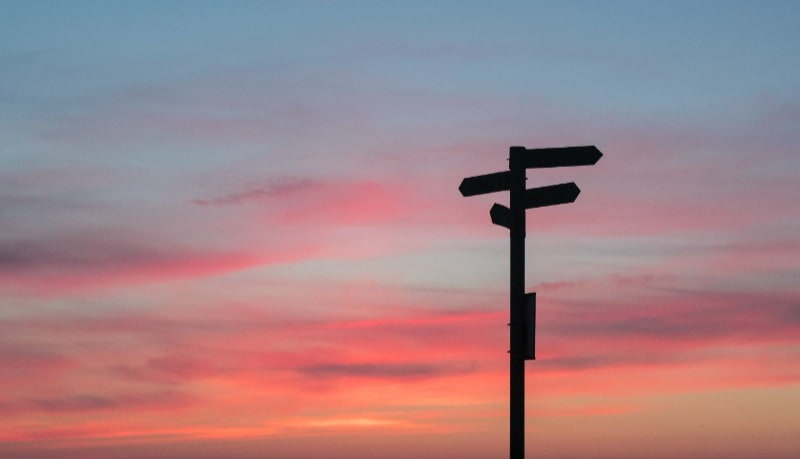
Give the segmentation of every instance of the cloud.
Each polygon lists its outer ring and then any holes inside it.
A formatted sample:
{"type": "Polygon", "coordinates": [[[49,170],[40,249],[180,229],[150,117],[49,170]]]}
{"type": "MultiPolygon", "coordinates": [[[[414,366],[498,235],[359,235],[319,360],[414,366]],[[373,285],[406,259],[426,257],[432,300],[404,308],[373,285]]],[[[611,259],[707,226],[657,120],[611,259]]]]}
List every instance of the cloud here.
{"type": "MultiPolygon", "coordinates": [[[[308,417],[349,418],[370,417],[369,410],[377,410],[394,419],[409,420],[409,415],[391,401],[377,402],[372,394],[386,390],[419,400],[418,417],[425,419],[437,410],[426,406],[470,406],[467,400],[499,404],[505,391],[507,333],[505,308],[458,310],[403,306],[402,296],[393,298],[391,289],[366,285],[360,287],[375,307],[367,317],[344,318],[335,314],[300,317],[279,302],[236,307],[188,302],[188,306],[140,311],[98,311],[18,318],[3,322],[0,334],[11,340],[23,337],[32,342],[57,343],[65,359],[82,362],[80,368],[65,367],[63,377],[71,382],[69,393],[53,394],[35,386],[0,401],[8,416],[35,414],[117,416],[117,412],[155,412],[169,408],[172,422],[186,422],[209,414],[234,419],[246,412],[282,426],[310,404],[317,408],[308,417]],[[107,391],[91,387],[99,374],[108,385],[107,391]],[[122,348],[107,349],[101,343],[128,343],[122,348]],[[372,287],[382,294],[371,296],[372,287]],[[83,380],[81,374],[95,375],[83,380]]],[[[571,289],[630,288],[631,283],[650,295],[633,302],[616,302],[615,298],[600,298],[592,305],[542,298],[539,359],[528,364],[536,376],[531,383],[542,396],[621,393],[647,394],[680,391],[679,377],[696,377],[695,387],[718,388],[731,383],[729,374],[749,368],[751,360],[773,359],[767,369],[759,367],[755,379],[739,380],[742,385],[786,385],[800,377],[788,363],[797,357],[788,350],[781,356],[769,348],[795,336],[799,325],[791,307],[793,297],[778,298],[759,306],[760,319],[752,320],[752,301],[759,297],[716,292],[662,292],[656,288],[662,279],[644,274],[619,274],[576,285],[571,289]],[[742,326],[751,327],[743,336],[742,326]]],[[[124,421],[117,430],[130,432],[159,431],[160,419],[142,416],[139,423],[126,429],[124,421]]],[[[572,416],[607,412],[606,408],[573,410],[554,404],[547,411],[572,416]]],[[[336,297],[340,292],[321,285],[326,294],[336,297]]],[[[46,426],[40,426],[42,438],[51,438],[46,426]]],[[[0,381],[1,388],[16,387],[0,381]]],[[[106,436],[102,429],[91,435],[106,436]]],[[[21,356],[17,366],[27,365],[21,356]]]]}
{"type": "Polygon", "coordinates": [[[191,202],[198,205],[222,205],[239,204],[259,200],[273,198],[285,198],[286,196],[303,190],[317,187],[317,183],[311,179],[289,178],[275,178],[262,185],[252,185],[243,190],[226,195],[207,199],[197,199],[191,202]]]}
{"type": "Polygon", "coordinates": [[[407,224],[414,211],[424,211],[428,206],[417,202],[414,191],[394,183],[386,183],[368,180],[349,180],[343,181],[302,178],[275,178],[261,185],[251,185],[242,190],[217,197],[193,200],[196,205],[218,205],[259,204],[271,222],[283,226],[300,227],[314,225],[351,226],[381,224],[407,224]]]}
{"type": "Polygon", "coordinates": [[[173,390],[164,390],[147,393],[126,393],[106,395],[103,387],[94,389],[99,393],[90,394],[86,393],[70,394],[54,397],[40,398],[34,397],[28,398],[8,399],[0,401],[0,416],[14,416],[43,414],[54,415],[64,415],[103,412],[111,412],[124,411],[128,413],[137,413],[153,411],[172,410],[190,406],[196,399],[184,393],[173,390]]]}
{"type": "Polygon", "coordinates": [[[177,242],[171,246],[161,245],[155,236],[147,235],[133,236],[129,239],[123,238],[124,234],[103,233],[93,234],[89,232],[75,236],[65,236],[51,239],[21,238],[0,240],[0,285],[30,293],[45,295],[129,285],[206,277],[256,266],[302,259],[315,252],[312,248],[298,249],[290,247],[255,251],[210,248],[202,249],[177,242]]]}
{"type": "Polygon", "coordinates": [[[39,399],[31,400],[30,404],[41,411],[58,413],[60,412],[91,411],[115,407],[118,405],[114,400],[110,398],[91,395],[79,395],[71,397],[58,399],[39,399]]]}
{"type": "Polygon", "coordinates": [[[152,393],[138,394],[99,395],[85,394],[72,395],[59,398],[29,399],[26,404],[38,411],[49,413],[67,413],[106,410],[124,410],[130,412],[173,409],[191,403],[192,398],[180,392],[172,390],[152,393]]]}
{"type": "Polygon", "coordinates": [[[320,364],[307,366],[299,368],[302,373],[315,378],[343,377],[400,379],[413,378],[429,378],[444,375],[455,375],[469,372],[472,368],[455,365],[439,365],[408,363],[359,363],[357,364],[320,364]]]}
{"type": "MultiPolygon", "coordinates": [[[[3,336],[0,340],[0,368],[3,368],[3,376],[0,387],[9,390],[13,387],[27,387],[47,381],[51,381],[76,369],[78,365],[76,361],[63,353],[43,348],[44,346],[33,344],[22,344],[29,343],[32,339],[15,339],[17,337],[22,338],[26,335],[5,326],[0,321],[0,329],[4,331],[3,336]]],[[[6,323],[14,321],[6,320],[6,323]]]]}

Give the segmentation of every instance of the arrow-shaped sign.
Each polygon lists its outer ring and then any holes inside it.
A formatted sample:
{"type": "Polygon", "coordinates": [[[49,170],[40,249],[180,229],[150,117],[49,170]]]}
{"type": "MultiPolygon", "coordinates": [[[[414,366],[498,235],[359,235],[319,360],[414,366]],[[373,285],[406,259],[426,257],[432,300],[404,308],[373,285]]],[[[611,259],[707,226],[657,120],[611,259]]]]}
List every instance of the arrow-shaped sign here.
{"type": "Polygon", "coordinates": [[[510,172],[508,171],[494,173],[471,177],[464,178],[459,186],[459,190],[464,197],[506,190],[510,190],[510,172]]]}
{"type": "Polygon", "coordinates": [[[525,191],[525,208],[535,208],[574,202],[581,191],[574,182],[567,183],[530,189],[525,191]]]}
{"type": "Polygon", "coordinates": [[[527,149],[523,147],[511,147],[510,152],[511,161],[521,161],[525,168],[543,168],[572,166],[593,165],[602,157],[602,153],[594,146],[574,146],[572,147],[533,149],[527,149]]]}
{"type": "Polygon", "coordinates": [[[511,225],[511,213],[510,209],[500,204],[495,203],[490,210],[490,215],[492,223],[510,229],[511,225]]]}

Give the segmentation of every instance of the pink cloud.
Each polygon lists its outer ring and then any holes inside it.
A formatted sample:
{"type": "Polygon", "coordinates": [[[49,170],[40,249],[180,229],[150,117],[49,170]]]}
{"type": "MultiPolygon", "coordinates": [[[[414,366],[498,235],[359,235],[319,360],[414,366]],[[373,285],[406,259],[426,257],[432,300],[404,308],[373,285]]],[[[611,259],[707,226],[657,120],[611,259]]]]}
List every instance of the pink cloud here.
{"type": "Polygon", "coordinates": [[[76,361],[63,353],[56,352],[34,344],[22,344],[31,341],[22,339],[17,341],[10,337],[15,336],[25,337],[24,335],[10,328],[0,327],[4,332],[5,340],[0,341],[0,366],[3,370],[3,376],[0,387],[7,390],[41,384],[43,382],[52,381],[59,377],[74,371],[78,366],[76,361]]]}
{"type": "Polygon", "coordinates": [[[170,247],[160,246],[149,241],[134,241],[103,235],[99,238],[88,234],[84,236],[63,238],[56,240],[28,240],[24,239],[0,242],[0,284],[12,289],[47,296],[73,292],[178,279],[189,279],[206,277],[256,266],[292,261],[305,258],[316,252],[315,248],[282,248],[270,252],[262,249],[256,252],[189,248],[178,245],[170,247]]]}
{"type": "Polygon", "coordinates": [[[393,183],[365,180],[353,180],[345,181],[279,178],[271,180],[262,185],[253,185],[226,195],[195,200],[195,204],[204,205],[258,204],[267,209],[268,222],[293,227],[317,225],[336,226],[348,226],[407,223],[413,217],[415,212],[426,211],[429,206],[420,201],[413,189],[393,183]]]}
{"type": "MultiPolygon", "coordinates": [[[[437,414],[436,405],[459,412],[470,411],[470,401],[501,408],[506,395],[507,308],[454,310],[430,304],[409,306],[401,289],[369,284],[349,286],[366,297],[374,309],[367,315],[296,315],[287,304],[278,302],[231,307],[225,304],[188,304],[146,312],[118,311],[73,313],[6,320],[0,331],[9,339],[23,336],[42,345],[57,343],[64,360],[82,363],[51,381],[72,380],[70,390],[50,396],[37,387],[27,389],[0,383],[0,387],[15,389],[3,402],[8,416],[22,418],[24,413],[47,412],[71,416],[74,426],[91,413],[98,416],[114,416],[128,403],[138,403],[135,394],[192,394],[185,404],[178,404],[167,421],[148,415],[161,409],[159,403],[143,404],[139,420],[118,426],[134,436],[156,431],[169,432],[173,424],[212,417],[262,416],[270,428],[306,414],[312,419],[373,419],[376,409],[388,418],[413,424],[455,422],[437,414]],[[420,401],[420,415],[406,413],[402,408],[409,397],[420,401]],[[106,341],[131,343],[124,350],[103,348],[106,341]],[[375,393],[393,393],[398,400],[376,400],[375,393]],[[107,387],[93,390],[87,384],[100,378],[107,387]]],[[[539,359],[528,364],[531,388],[542,397],[592,394],[647,395],[685,390],[685,378],[693,378],[695,390],[754,385],[766,386],[791,384],[799,377],[791,364],[796,354],[776,351],[782,343],[791,342],[800,325],[792,316],[794,296],[766,296],[707,291],[665,293],[656,289],[664,279],[644,273],[610,275],[552,290],[540,302],[539,359]],[[562,293],[635,288],[643,296],[622,302],[623,295],[595,298],[593,302],[564,299],[562,293]],[[766,367],[755,362],[772,359],[766,367]]],[[[548,416],[579,416],[615,412],[614,406],[569,407],[556,404],[548,408],[548,416]]],[[[44,424],[24,434],[46,436],[54,424],[44,424]]],[[[333,298],[343,293],[327,286],[317,286],[333,298]]],[[[189,429],[180,435],[200,434],[202,430],[189,429]]],[[[99,430],[95,436],[113,435],[99,430]]],[[[308,424],[303,429],[321,429],[308,424]]]]}
{"type": "Polygon", "coordinates": [[[81,394],[44,398],[32,398],[10,401],[2,404],[9,408],[16,415],[34,413],[41,413],[58,415],[87,413],[102,411],[124,411],[130,413],[158,410],[172,410],[191,405],[192,397],[176,391],[162,391],[148,394],[117,394],[107,395],[81,394]]]}
{"type": "MultiPolygon", "coordinates": [[[[311,378],[318,381],[367,378],[396,379],[402,375],[425,379],[454,376],[460,373],[493,371],[500,366],[507,344],[504,310],[429,313],[362,320],[288,320],[271,317],[265,312],[226,317],[199,311],[181,320],[160,316],[110,316],[102,320],[58,318],[9,322],[7,330],[26,330],[30,333],[60,333],[63,340],[89,333],[146,341],[157,344],[130,355],[125,364],[96,356],[88,360],[102,362],[120,380],[173,384],[221,378],[233,381],[262,381],[275,373],[296,381],[311,378]]],[[[659,300],[651,299],[637,307],[599,302],[591,309],[571,307],[569,302],[540,305],[539,371],[557,373],[623,367],[654,367],[692,365],[696,362],[714,362],[713,351],[735,343],[749,345],[790,342],[796,334],[800,323],[792,318],[792,297],[767,298],[757,295],[707,293],[703,295],[687,294],[659,300]],[[759,300],[758,314],[754,315],[753,302],[759,300]]]]}

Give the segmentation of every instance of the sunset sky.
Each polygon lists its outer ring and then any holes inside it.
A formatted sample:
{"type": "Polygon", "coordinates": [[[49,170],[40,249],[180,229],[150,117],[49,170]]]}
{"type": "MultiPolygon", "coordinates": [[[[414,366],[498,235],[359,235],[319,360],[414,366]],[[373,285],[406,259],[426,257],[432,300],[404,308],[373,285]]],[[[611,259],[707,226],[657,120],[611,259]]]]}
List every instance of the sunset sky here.
{"type": "Polygon", "coordinates": [[[583,192],[574,204],[528,211],[526,288],[538,297],[537,361],[527,362],[526,446],[529,457],[797,458],[800,446],[800,2],[394,2],[8,1],[0,1],[0,458],[223,458],[501,458],[508,447],[508,232],[490,223],[488,212],[493,202],[507,203],[507,193],[462,198],[457,189],[463,177],[504,170],[509,146],[596,145],[605,155],[596,166],[528,171],[528,187],[575,181],[583,192]]]}

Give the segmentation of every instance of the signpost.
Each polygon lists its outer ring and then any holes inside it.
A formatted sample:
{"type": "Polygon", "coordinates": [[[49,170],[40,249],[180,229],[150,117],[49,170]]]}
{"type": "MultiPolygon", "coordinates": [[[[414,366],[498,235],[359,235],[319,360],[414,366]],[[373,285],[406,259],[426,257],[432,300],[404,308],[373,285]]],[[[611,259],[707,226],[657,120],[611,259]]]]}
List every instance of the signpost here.
{"type": "Polygon", "coordinates": [[[524,361],[535,359],[535,322],[536,300],[535,293],[525,294],[525,258],[526,209],[574,202],[580,192],[575,182],[529,189],[525,187],[526,169],[594,165],[603,154],[594,146],[581,146],[558,148],[532,149],[512,145],[509,151],[509,170],[466,178],[460,183],[459,190],[464,197],[509,190],[510,207],[495,203],[489,211],[492,223],[509,229],[510,243],[510,453],[510,459],[524,459],[524,361]]]}

